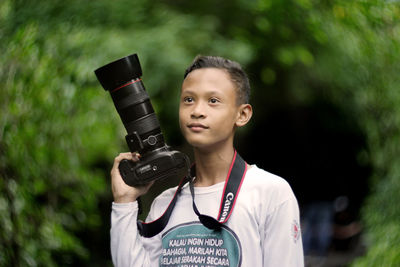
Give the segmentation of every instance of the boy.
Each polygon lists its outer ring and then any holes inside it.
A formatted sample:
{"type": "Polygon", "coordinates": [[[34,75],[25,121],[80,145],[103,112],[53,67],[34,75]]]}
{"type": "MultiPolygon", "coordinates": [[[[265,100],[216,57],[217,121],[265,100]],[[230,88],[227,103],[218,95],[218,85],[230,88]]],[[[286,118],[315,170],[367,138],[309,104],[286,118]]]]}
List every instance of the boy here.
{"type": "MultiPolygon", "coordinates": [[[[114,202],[112,208],[111,249],[113,261],[116,266],[236,266],[250,267],[303,266],[303,258],[302,243],[299,225],[299,214],[297,201],[288,183],[281,178],[260,169],[255,165],[245,165],[243,177],[238,190],[237,198],[233,199],[228,193],[225,199],[220,200],[225,188],[225,182],[231,174],[231,170],[236,157],[233,141],[236,128],[246,125],[252,115],[252,106],[248,103],[250,88],[248,78],[238,63],[218,57],[210,57],[198,56],[186,71],[181,91],[179,114],[180,128],[187,142],[193,146],[196,169],[193,182],[183,186],[168,223],[161,233],[149,238],[142,237],[138,232],[136,221],[138,210],[137,198],[147,192],[151,185],[139,188],[129,187],[123,181],[118,170],[119,163],[122,159],[139,160],[139,155],[135,153],[123,153],[116,157],[111,173],[114,202]],[[199,220],[199,213],[216,218],[228,217],[219,229],[208,229],[199,220]],[[231,205],[232,201],[234,206],[233,211],[227,216],[224,205],[231,205]],[[219,217],[218,208],[221,202],[219,217]]],[[[176,188],[167,190],[154,200],[147,221],[153,221],[163,214],[175,193],[176,188]]]]}

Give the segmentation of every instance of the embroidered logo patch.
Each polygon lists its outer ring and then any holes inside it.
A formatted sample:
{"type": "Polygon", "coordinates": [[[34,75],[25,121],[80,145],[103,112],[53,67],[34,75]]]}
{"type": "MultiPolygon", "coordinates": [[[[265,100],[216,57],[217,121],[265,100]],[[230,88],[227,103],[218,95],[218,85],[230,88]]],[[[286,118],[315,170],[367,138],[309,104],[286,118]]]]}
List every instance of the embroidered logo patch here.
{"type": "Polygon", "coordinates": [[[292,230],[291,228],[292,234],[292,235],[294,243],[298,243],[297,242],[299,239],[301,234],[300,227],[299,223],[295,220],[294,220],[292,224],[292,230]]]}

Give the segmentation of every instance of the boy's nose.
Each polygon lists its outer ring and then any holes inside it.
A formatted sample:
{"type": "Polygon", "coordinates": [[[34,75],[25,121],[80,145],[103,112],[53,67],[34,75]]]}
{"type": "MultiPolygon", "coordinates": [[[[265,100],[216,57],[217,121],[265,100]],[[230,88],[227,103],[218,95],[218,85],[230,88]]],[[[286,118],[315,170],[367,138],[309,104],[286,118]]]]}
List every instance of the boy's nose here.
{"type": "Polygon", "coordinates": [[[197,103],[193,108],[191,113],[191,117],[194,118],[204,118],[205,116],[205,114],[203,106],[201,103],[197,103]]]}

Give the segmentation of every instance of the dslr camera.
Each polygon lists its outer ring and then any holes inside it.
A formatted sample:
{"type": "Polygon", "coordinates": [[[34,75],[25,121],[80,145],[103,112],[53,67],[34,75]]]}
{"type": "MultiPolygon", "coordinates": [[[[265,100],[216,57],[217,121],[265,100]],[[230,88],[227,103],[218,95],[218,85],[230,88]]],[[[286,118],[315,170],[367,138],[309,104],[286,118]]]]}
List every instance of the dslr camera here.
{"type": "Polygon", "coordinates": [[[154,180],[160,180],[175,177],[184,177],[188,174],[190,162],[188,157],[183,153],[173,150],[166,144],[157,118],[141,78],[142,72],[139,60],[137,54],[133,54],[126,57],[114,61],[95,70],[95,75],[104,89],[110,93],[114,104],[127,132],[125,139],[131,152],[140,152],[141,158],[137,163],[129,160],[121,160],[119,167],[120,173],[125,183],[130,186],[138,186],[146,184],[154,180]]]}

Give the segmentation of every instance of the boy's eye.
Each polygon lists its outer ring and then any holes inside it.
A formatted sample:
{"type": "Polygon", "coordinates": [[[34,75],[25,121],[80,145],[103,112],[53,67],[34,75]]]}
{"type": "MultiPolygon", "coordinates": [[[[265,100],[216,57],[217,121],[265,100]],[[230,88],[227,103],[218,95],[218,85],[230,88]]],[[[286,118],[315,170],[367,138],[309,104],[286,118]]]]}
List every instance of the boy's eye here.
{"type": "Polygon", "coordinates": [[[216,98],[212,98],[208,100],[210,101],[209,102],[213,104],[217,103],[220,101],[216,98]]]}
{"type": "Polygon", "coordinates": [[[193,98],[191,97],[185,97],[183,100],[184,102],[189,103],[193,102],[193,98]]]}

